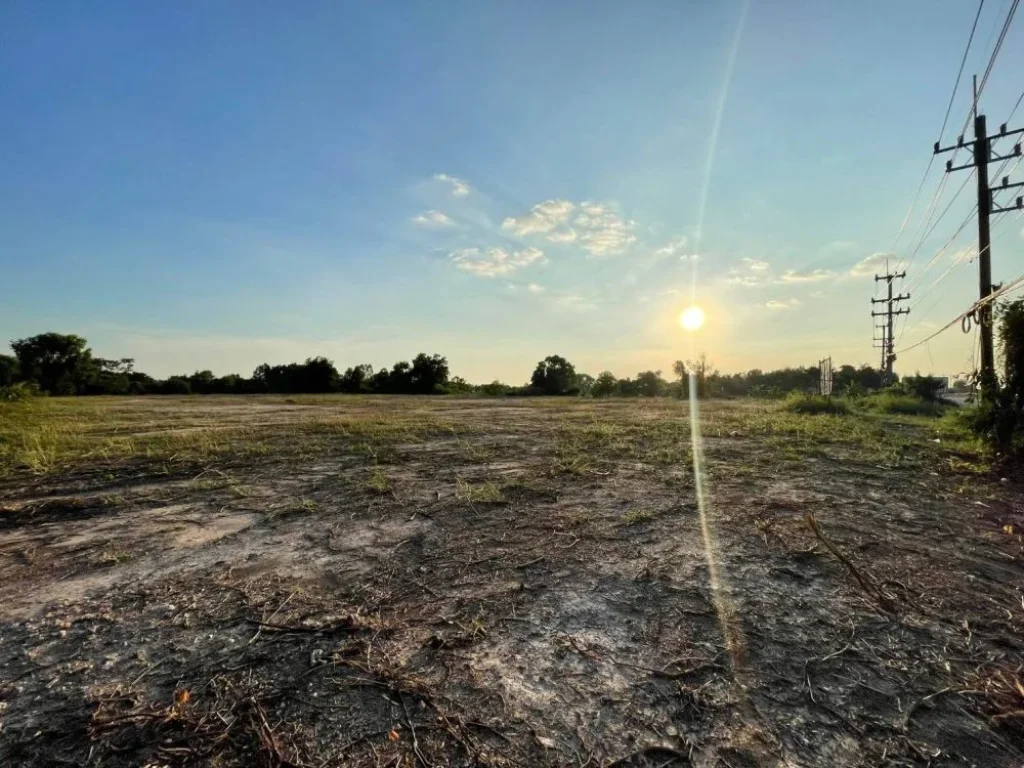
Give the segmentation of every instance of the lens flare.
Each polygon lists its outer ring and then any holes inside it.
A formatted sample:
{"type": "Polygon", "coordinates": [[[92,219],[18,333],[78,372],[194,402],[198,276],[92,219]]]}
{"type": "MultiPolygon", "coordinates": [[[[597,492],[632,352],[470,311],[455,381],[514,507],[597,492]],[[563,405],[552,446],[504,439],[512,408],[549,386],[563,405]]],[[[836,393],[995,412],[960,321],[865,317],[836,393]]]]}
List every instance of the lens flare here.
{"type": "Polygon", "coordinates": [[[678,320],[680,326],[685,330],[692,332],[698,330],[704,325],[705,319],[705,314],[702,308],[698,306],[691,306],[680,313],[678,320]]]}

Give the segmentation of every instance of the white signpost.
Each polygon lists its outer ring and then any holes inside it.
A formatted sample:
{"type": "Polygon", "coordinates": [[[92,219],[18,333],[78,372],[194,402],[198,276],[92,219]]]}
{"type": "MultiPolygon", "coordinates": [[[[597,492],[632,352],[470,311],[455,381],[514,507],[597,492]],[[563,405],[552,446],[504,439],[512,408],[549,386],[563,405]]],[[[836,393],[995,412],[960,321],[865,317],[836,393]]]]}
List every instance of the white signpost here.
{"type": "Polygon", "coordinates": [[[821,395],[828,397],[832,394],[832,390],[833,382],[832,375],[831,356],[819,361],[819,386],[821,395]]]}

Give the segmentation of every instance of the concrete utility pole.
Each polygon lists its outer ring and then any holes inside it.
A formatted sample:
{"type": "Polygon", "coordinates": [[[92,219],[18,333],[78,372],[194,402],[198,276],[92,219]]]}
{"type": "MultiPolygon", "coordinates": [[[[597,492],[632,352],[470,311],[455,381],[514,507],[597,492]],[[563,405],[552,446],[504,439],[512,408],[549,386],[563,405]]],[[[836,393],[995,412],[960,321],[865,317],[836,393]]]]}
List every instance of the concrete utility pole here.
{"type": "MultiPolygon", "coordinates": [[[[951,160],[946,162],[946,173],[969,168],[975,169],[977,177],[978,223],[979,301],[984,301],[993,291],[991,272],[990,215],[1021,209],[1024,205],[1024,201],[1019,195],[1009,207],[999,207],[993,203],[993,192],[1024,187],[1024,183],[1009,184],[1009,177],[1004,177],[1001,186],[989,187],[988,164],[1021,156],[1021,144],[1016,142],[1010,154],[1000,156],[992,153],[992,142],[998,139],[1022,133],[1024,129],[1008,131],[1005,123],[1001,125],[999,133],[987,136],[986,115],[977,113],[977,80],[975,76],[974,140],[971,146],[973,157],[971,162],[954,167],[951,160]]],[[[995,395],[996,383],[991,302],[986,302],[975,311],[975,319],[979,328],[981,348],[980,373],[980,392],[982,399],[991,400],[995,395]]],[[[937,141],[934,146],[934,153],[938,154],[957,150],[968,146],[960,135],[956,144],[941,149],[937,141]]]]}
{"type": "Polygon", "coordinates": [[[880,312],[871,311],[873,317],[882,316],[888,318],[884,325],[875,327],[882,330],[882,339],[875,339],[876,346],[880,346],[882,351],[881,364],[885,385],[892,382],[892,365],[896,358],[894,352],[893,317],[903,314],[909,314],[910,308],[894,310],[894,305],[910,298],[910,293],[893,296],[893,280],[906,278],[906,272],[898,273],[891,273],[887,271],[884,276],[874,275],[875,282],[883,280],[887,281],[887,298],[871,299],[872,304],[886,304],[885,310],[880,312]]]}

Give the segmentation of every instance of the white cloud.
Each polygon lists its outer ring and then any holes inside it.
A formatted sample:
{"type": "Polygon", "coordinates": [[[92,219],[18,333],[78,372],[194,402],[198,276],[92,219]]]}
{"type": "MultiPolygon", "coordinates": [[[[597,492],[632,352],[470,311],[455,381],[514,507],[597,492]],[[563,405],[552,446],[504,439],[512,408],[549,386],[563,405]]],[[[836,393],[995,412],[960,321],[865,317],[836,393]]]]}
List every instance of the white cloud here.
{"type": "Polygon", "coordinates": [[[740,260],[745,263],[747,267],[750,271],[762,273],[767,271],[770,266],[768,262],[744,257],[740,260]]]}
{"type": "Polygon", "coordinates": [[[766,281],[763,277],[757,274],[743,273],[733,268],[728,274],[726,278],[726,283],[734,285],[738,285],[746,287],[754,287],[766,284],[766,281]]]}
{"type": "Polygon", "coordinates": [[[538,284],[532,283],[527,285],[527,289],[530,293],[535,294],[539,294],[544,292],[545,288],[538,284]]]}
{"type": "Polygon", "coordinates": [[[454,221],[442,212],[434,210],[429,210],[415,216],[412,220],[417,226],[432,227],[443,227],[454,226],[454,221]]]}
{"type": "Polygon", "coordinates": [[[520,237],[536,234],[546,234],[549,241],[561,243],[578,242],[591,256],[606,256],[621,253],[637,241],[632,231],[637,223],[624,219],[607,205],[587,201],[578,205],[569,200],[551,199],[534,205],[529,212],[521,216],[505,218],[502,223],[502,229],[520,237]],[[571,216],[578,208],[578,213],[569,226],[571,216]]]}
{"type": "Polygon", "coordinates": [[[675,238],[663,246],[655,250],[655,255],[661,257],[673,256],[682,251],[687,242],[687,238],[684,236],[680,236],[675,238]]]}
{"type": "Polygon", "coordinates": [[[555,231],[547,235],[547,239],[552,242],[560,243],[569,242],[574,242],[577,238],[577,234],[575,230],[569,227],[568,229],[555,231]]]}
{"type": "Polygon", "coordinates": [[[876,253],[863,259],[855,265],[849,271],[849,275],[853,277],[861,277],[872,276],[877,272],[884,271],[886,267],[886,263],[890,261],[896,261],[896,257],[894,254],[876,253]]]}
{"type": "Polygon", "coordinates": [[[502,229],[509,231],[518,236],[524,236],[536,233],[543,233],[550,232],[566,221],[576,206],[570,201],[557,199],[544,201],[533,206],[530,212],[520,217],[506,217],[502,223],[502,229]]]}
{"type": "Polygon", "coordinates": [[[636,223],[631,220],[626,220],[603,204],[583,202],[582,211],[574,220],[574,224],[582,230],[579,240],[585,250],[595,256],[606,256],[621,253],[637,241],[631,231],[636,223]]]}
{"type": "Polygon", "coordinates": [[[978,256],[978,249],[976,244],[974,244],[960,249],[952,253],[951,257],[955,263],[968,262],[972,261],[978,256]]]}
{"type": "Polygon", "coordinates": [[[598,307],[593,301],[582,296],[571,294],[567,294],[554,297],[554,303],[557,307],[568,310],[582,312],[594,310],[598,307]]]}
{"type": "Polygon", "coordinates": [[[802,303],[796,298],[791,298],[782,301],[776,300],[771,300],[767,302],[765,306],[769,309],[774,310],[783,310],[795,308],[802,303]]]}
{"type": "Polygon", "coordinates": [[[494,277],[511,274],[522,268],[534,263],[539,262],[543,259],[543,252],[535,248],[528,248],[518,251],[510,251],[501,247],[488,249],[484,251],[478,248],[473,248],[458,250],[449,254],[449,259],[458,268],[482,277],[494,277]]]}
{"type": "Polygon", "coordinates": [[[466,181],[444,173],[438,173],[434,175],[435,180],[447,183],[451,185],[453,195],[459,197],[467,195],[470,191],[470,187],[466,181]]]}
{"type": "Polygon", "coordinates": [[[800,272],[793,270],[788,270],[780,277],[779,282],[792,284],[803,283],[814,283],[832,279],[836,276],[832,271],[823,269],[815,269],[807,272],[800,272]]]}

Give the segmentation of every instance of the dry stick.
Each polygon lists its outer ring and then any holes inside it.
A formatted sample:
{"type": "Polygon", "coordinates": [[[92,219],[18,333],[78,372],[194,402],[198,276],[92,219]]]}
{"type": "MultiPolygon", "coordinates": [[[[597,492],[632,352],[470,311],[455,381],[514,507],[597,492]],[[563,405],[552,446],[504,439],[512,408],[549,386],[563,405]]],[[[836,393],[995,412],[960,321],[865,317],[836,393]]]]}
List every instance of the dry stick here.
{"type": "Polygon", "coordinates": [[[806,513],[805,518],[806,523],[816,536],[826,547],[851,573],[858,582],[864,591],[874,598],[886,612],[895,613],[894,609],[891,603],[872,582],[869,576],[863,575],[845,555],[840,552],[836,546],[825,537],[812,513],[806,513]]]}

